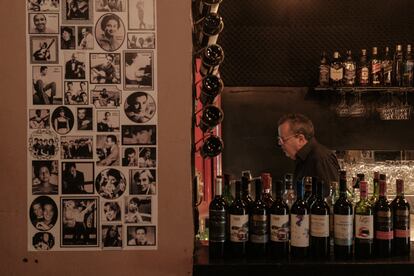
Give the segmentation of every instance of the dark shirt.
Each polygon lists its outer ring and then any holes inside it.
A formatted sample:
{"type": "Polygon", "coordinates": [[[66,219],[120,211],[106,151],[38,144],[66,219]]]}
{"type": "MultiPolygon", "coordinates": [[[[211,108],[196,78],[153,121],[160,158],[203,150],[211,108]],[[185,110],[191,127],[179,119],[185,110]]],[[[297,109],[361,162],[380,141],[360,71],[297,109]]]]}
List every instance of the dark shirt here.
{"type": "Polygon", "coordinates": [[[334,181],[338,181],[340,167],[336,157],[334,153],[322,145],[317,142],[313,137],[311,140],[298,151],[296,155],[294,177],[294,184],[298,180],[302,180],[303,177],[308,176],[315,176],[324,181],[324,194],[326,197],[329,193],[330,182],[334,181]]]}

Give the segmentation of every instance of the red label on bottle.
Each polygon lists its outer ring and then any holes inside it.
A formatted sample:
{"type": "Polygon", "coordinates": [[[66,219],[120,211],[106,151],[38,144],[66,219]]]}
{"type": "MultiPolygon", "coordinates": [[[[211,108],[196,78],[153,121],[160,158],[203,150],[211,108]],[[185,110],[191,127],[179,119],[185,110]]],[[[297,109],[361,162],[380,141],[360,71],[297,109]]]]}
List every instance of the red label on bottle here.
{"type": "Polygon", "coordinates": [[[389,240],[393,239],[393,231],[387,231],[389,232],[381,231],[376,231],[375,236],[376,239],[383,240],[389,240]]]}
{"type": "Polygon", "coordinates": [[[397,238],[410,238],[410,231],[409,229],[405,230],[401,230],[397,229],[395,230],[394,231],[394,236],[397,238]]]}

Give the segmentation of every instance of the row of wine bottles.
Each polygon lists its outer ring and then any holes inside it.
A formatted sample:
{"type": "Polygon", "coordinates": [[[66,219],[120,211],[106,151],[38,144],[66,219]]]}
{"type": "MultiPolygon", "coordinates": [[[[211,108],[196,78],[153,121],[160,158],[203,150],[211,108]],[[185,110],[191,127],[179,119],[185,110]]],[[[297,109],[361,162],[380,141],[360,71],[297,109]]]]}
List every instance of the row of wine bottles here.
{"type": "Polygon", "coordinates": [[[255,178],[254,183],[256,187],[256,197],[254,201],[245,193],[246,189],[241,187],[249,183],[243,176],[242,181],[236,180],[236,197],[229,207],[222,194],[222,180],[217,177],[215,196],[209,207],[209,249],[211,258],[236,257],[249,256],[255,258],[285,258],[289,256],[296,258],[312,257],[317,258],[329,258],[332,240],[335,258],[341,259],[358,258],[401,256],[410,254],[410,205],[404,197],[404,184],[401,179],[397,179],[397,197],[390,203],[386,198],[386,175],[375,173],[374,182],[375,189],[380,193],[372,199],[368,199],[367,182],[361,180],[359,184],[360,200],[354,207],[348,197],[347,192],[346,171],[340,171],[339,196],[331,206],[324,197],[324,182],[312,177],[312,193],[307,199],[304,194],[305,183],[309,181],[308,177],[296,183],[296,199],[290,209],[283,196],[284,188],[281,181],[276,182],[276,195],[274,200],[270,194],[271,178],[269,174],[262,174],[261,178],[255,178]]]}
{"type": "Polygon", "coordinates": [[[332,87],[349,86],[396,86],[413,87],[413,81],[414,57],[413,59],[411,44],[407,45],[405,55],[403,52],[401,44],[397,44],[394,55],[391,55],[389,47],[386,47],[382,58],[379,54],[377,46],[372,48],[371,57],[368,58],[366,49],[362,49],[359,62],[354,60],[351,50],[347,50],[345,59],[342,59],[338,51],[333,52],[333,59],[329,62],[325,51],[322,55],[319,68],[319,86],[323,87],[334,86],[332,87]]]}

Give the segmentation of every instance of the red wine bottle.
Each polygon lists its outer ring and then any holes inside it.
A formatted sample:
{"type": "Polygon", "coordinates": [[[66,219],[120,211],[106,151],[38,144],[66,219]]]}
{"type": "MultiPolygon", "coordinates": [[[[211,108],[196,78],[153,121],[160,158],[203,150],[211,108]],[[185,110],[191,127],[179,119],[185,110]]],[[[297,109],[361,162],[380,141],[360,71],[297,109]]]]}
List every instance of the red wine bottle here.
{"type": "Polygon", "coordinates": [[[325,201],[323,197],[323,188],[324,184],[323,181],[318,181],[315,187],[314,193],[316,194],[315,199],[311,207],[310,224],[310,231],[311,256],[315,258],[328,258],[330,254],[330,245],[329,226],[330,210],[328,205],[325,201]]]}
{"type": "Polygon", "coordinates": [[[251,185],[250,186],[251,180],[252,179],[246,176],[242,176],[241,180],[242,190],[242,199],[246,204],[247,208],[250,209],[254,201],[253,200],[250,195],[251,185]]]}
{"type": "Polygon", "coordinates": [[[353,248],[352,244],[353,240],[353,208],[352,204],[347,197],[347,190],[346,171],[340,171],[339,192],[339,197],[334,206],[334,252],[335,258],[340,259],[350,259],[352,256],[353,248]]]}
{"type": "Polygon", "coordinates": [[[291,254],[292,258],[306,258],[309,253],[309,214],[310,212],[309,207],[304,199],[304,195],[303,191],[304,183],[298,180],[297,185],[297,199],[293,205],[292,205],[290,217],[291,229],[291,254]]]}
{"type": "Polygon", "coordinates": [[[401,179],[396,179],[396,185],[397,195],[395,199],[391,203],[393,215],[394,231],[394,242],[393,246],[394,250],[394,255],[399,256],[406,256],[410,255],[410,206],[408,202],[404,196],[404,181],[401,179]]]}
{"type": "Polygon", "coordinates": [[[203,105],[204,106],[210,104],[212,104],[217,96],[222,92],[224,85],[222,80],[218,76],[212,75],[211,74],[206,76],[202,79],[201,88],[200,100],[203,105]]]}
{"type": "Polygon", "coordinates": [[[355,210],[355,257],[358,259],[364,259],[372,257],[373,253],[374,233],[374,223],[373,208],[369,201],[367,197],[367,181],[359,181],[360,197],[360,201],[356,203],[355,210]]]}
{"type": "Polygon", "coordinates": [[[205,48],[203,52],[201,57],[202,63],[200,67],[200,73],[203,77],[211,74],[216,76],[219,72],[219,67],[222,62],[224,58],[224,51],[220,45],[216,44],[212,44],[205,48]]]}
{"type": "Polygon", "coordinates": [[[264,258],[267,254],[267,249],[269,238],[269,214],[268,209],[265,203],[262,199],[262,182],[260,178],[256,178],[254,181],[255,185],[255,201],[253,202],[249,212],[249,241],[248,254],[250,258],[264,258]]]}
{"type": "Polygon", "coordinates": [[[316,188],[318,180],[318,178],[316,177],[311,177],[312,181],[311,192],[311,194],[307,200],[307,203],[310,209],[312,208],[312,205],[316,199],[317,195],[316,194],[316,188]]]}
{"type": "Polygon", "coordinates": [[[200,123],[199,125],[200,129],[204,132],[206,132],[212,129],[222,122],[224,114],[222,110],[220,108],[213,105],[208,105],[203,108],[202,115],[200,119],[200,123]]]}
{"type": "Polygon", "coordinates": [[[380,174],[379,187],[379,198],[374,207],[374,220],[375,240],[374,240],[376,255],[380,257],[390,257],[392,254],[393,228],[392,210],[386,196],[386,177],[384,174],[380,174]]]}
{"type": "Polygon", "coordinates": [[[272,191],[272,178],[270,173],[262,173],[261,175],[263,186],[263,193],[262,198],[266,205],[269,210],[273,204],[272,191]]]}
{"type": "Polygon", "coordinates": [[[223,29],[224,24],[221,16],[216,13],[210,13],[203,19],[202,28],[199,38],[199,42],[200,48],[203,48],[209,45],[216,44],[218,37],[220,33],[223,29]]]}
{"type": "Polygon", "coordinates": [[[227,211],[228,207],[222,195],[222,179],[217,177],[216,182],[215,196],[209,206],[209,252],[210,258],[223,258],[225,254],[225,246],[227,238],[226,236],[227,228],[227,211]]]}
{"type": "Polygon", "coordinates": [[[204,142],[202,146],[201,147],[200,153],[203,158],[209,158],[214,157],[218,155],[222,152],[224,146],[223,143],[222,139],[218,136],[214,135],[210,135],[204,142]]]}
{"type": "Polygon", "coordinates": [[[283,198],[283,185],[281,181],[276,181],[276,196],[274,201],[270,209],[270,234],[269,251],[271,258],[278,259],[287,258],[289,253],[289,229],[290,225],[289,220],[289,208],[288,206],[283,198]]]}
{"type": "Polygon", "coordinates": [[[239,258],[246,256],[246,246],[248,241],[249,235],[249,218],[248,211],[246,203],[242,200],[241,195],[241,183],[238,179],[235,183],[236,187],[236,198],[233,202],[229,209],[229,226],[230,232],[229,249],[229,253],[231,257],[239,258]]]}
{"type": "Polygon", "coordinates": [[[303,178],[304,186],[304,199],[307,203],[310,198],[311,198],[312,194],[312,177],[308,176],[307,176],[303,178]]]}

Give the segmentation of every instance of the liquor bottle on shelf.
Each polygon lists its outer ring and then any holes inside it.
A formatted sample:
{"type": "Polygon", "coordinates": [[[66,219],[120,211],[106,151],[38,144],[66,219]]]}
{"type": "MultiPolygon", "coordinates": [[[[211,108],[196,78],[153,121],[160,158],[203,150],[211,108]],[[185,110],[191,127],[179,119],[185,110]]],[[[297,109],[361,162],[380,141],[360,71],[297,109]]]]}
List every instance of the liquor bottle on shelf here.
{"type": "Polygon", "coordinates": [[[334,244],[334,205],[339,196],[338,193],[337,188],[338,190],[338,182],[334,181],[332,181],[330,185],[330,189],[328,197],[327,196],[326,201],[330,209],[330,221],[329,219],[330,225],[330,241],[332,247],[334,244]]]}
{"type": "Polygon", "coordinates": [[[241,183],[238,179],[235,183],[236,187],[236,197],[232,204],[229,208],[229,232],[230,236],[229,243],[229,256],[236,257],[244,257],[246,254],[246,246],[248,241],[249,235],[249,218],[248,211],[246,203],[242,200],[241,195],[241,183]]]}
{"type": "Polygon", "coordinates": [[[330,78],[331,86],[335,87],[339,87],[342,86],[344,78],[344,69],[343,64],[340,59],[339,51],[335,51],[333,55],[333,59],[331,63],[330,64],[330,78]]]}
{"type": "Polygon", "coordinates": [[[272,193],[272,178],[270,173],[262,173],[261,176],[262,181],[263,185],[263,192],[262,199],[265,203],[268,209],[272,206],[273,202],[272,193]]]}
{"type": "Polygon", "coordinates": [[[214,44],[207,46],[202,53],[201,60],[200,72],[201,76],[212,75],[218,75],[219,71],[218,69],[224,58],[224,52],[221,46],[217,44],[214,44]]]}
{"type": "Polygon", "coordinates": [[[316,192],[317,194],[316,185],[317,187],[318,178],[316,177],[311,177],[312,180],[311,193],[310,197],[307,199],[307,203],[310,209],[312,208],[312,205],[316,199],[317,195],[316,192]]]}
{"type": "Polygon", "coordinates": [[[375,203],[378,200],[379,196],[379,172],[374,172],[373,183],[373,193],[369,200],[370,203],[373,207],[375,203]]]}
{"type": "Polygon", "coordinates": [[[204,17],[211,13],[217,13],[219,8],[219,6],[222,1],[223,0],[202,0],[200,1],[199,12],[201,17],[204,17]]]}
{"type": "Polygon", "coordinates": [[[329,74],[330,66],[328,62],[328,61],[325,50],[324,52],[323,50],[321,57],[319,69],[319,86],[322,87],[328,87],[329,85],[330,76],[329,74]]]}
{"type": "Polygon", "coordinates": [[[308,176],[307,176],[303,178],[304,188],[305,191],[304,195],[304,199],[307,203],[308,201],[312,195],[312,177],[308,176]]]}
{"type": "Polygon", "coordinates": [[[209,74],[211,75],[206,75],[202,80],[201,89],[200,100],[203,105],[212,104],[217,96],[220,94],[223,89],[224,85],[222,81],[218,76],[213,75],[209,74]]]}
{"type": "Polygon", "coordinates": [[[396,46],[396,50],[394,54],[394,59],[393,63],[394,67],[394,81],[393,79],[394,86],[402,86],[403,82],[403,57],[402,46],[403,45],[399,44],[396,46]]]}
{"type": "Polygon", "coordinates": [[[309,254],[309,224],[310,220],[309,216],[310,212],[309,207],[304,199],[304,195],[303,191],[304,187],[304,183],[298,180],[297,185],[297,198],[295,202],[292,206],[290,214],[291,234],[291,254],[292,258],[306,258],[309,254]]]}
{"type": "Polygon", "coordinates": [[[373,252],[374,236],[374,223],[373,208],[371,204],[369,203],[367,195],[368,187],[366,181],[360,181],[360,201],[358,201],[355,207],[355,257],[359,259],[368,258],[372,257],[373,252]]]}
{"type": "Polygon", "coordinates": [[[340,259],[348,259],[352,257],[353,229],[353,208],[352,204],[347,197],[347,192],[346,171],[340,171],[339,193],[339,197],[334,206],[334,252],[335,258],[340,259]]]}
{"type": "Polygon", "coordinates": [[[296,195],[293,186],[293,175],[289,173],[287,175],[286,173],[284,179],[285,187],[285,191],[283,194],[283,198],[284,202],[288,205],[290,211],[291,207],[296,200],[296,195]]]}
{"type": "Polygon", "coordinates": [[[199,44],[200,48],[204,48],[205,47],[216,43],[219,35],[222,30],[224,25],[222,17],[216,13],[209,13],[208,15],[204,17],[202,24],[202,29],[200,32],[199,40],[199,44]]]}
{"type": "Polygon", "coordinates": [[[270,209],[270,236],[269,249],[270,257],[276,259],[287,258],[289,253],[289,231],[290,227],[289,220],[289,208],[282,196],[283,194],[283,185],[281,181],[277,181],[276,186],[275,199],[271,208],[270,209]]]}
{"type": "Polygon", "coordinates": [[[330,253],[330,243],[329,226],[330,212],[328,204],[325,201],[323,197],[323,188],[324,184],[322,181],[318,181],[316,187],[316,196],[315,200],[312,205],[310,211],[310,232],[311,256],[315,258],[328,258],[330,253]]]}
{"type": "Polygon", "coordinates": [[[343,64],[344,66],[344,85],[347,86],[353,86],[355,85],[356,75],[356,62],[353,60],[352,55],[352,51],[350,50],[347,51],[347,56],[343,64]]]}
{"type": "Polygon", "coordinates": [[[393,228],[392,210],[386,196],[386,191],[387,187],[386,182],[386,178],[385,174],[380,174],[379,185],[379,198],[376,202],[374,206],[374,219],[375,241],[374,239],[376,255],[380,257],[390,257],[392,254],[393,228]]]}
{"type": "Polygon", "coordinates": [[[384,57],[382,61],[382,66],[383,84],[385,86],[392,86],[393,84],[393,60],[390,54],[389,47],[386,47],[385,49],[385,53],[384,57]]]}
{"type": "Polygon", "coordinates": [[[378,49],[377,47],[373,47],[372,50],[372,54],[370,62],[371,72],[371,78],[370,78],[372,87],[373,86],[380,86],[382,83],[382,72],[381,68],[382,62],[379,58],[378,55],[378,49]]]}
{"type": "Polygon", "coordinates": [[[403,64],[403,86],[410,87],[414,86],[413,85],[413,76],[414,64],[414,60],[412,54],[411,44],[408,44],[407,46],[407,50],[405,58],[403,64]]]}
{"type": "Polygon", "coordinates": [[[269,238],[269,212],[267,207],[265,203],[262,199],[262,182],[260,178],[254,179],[255,187],[255,191],[256,195],[255,200],[252,205],[249,212],[249,239],[248,254],[250,258],[264,258],[267,254],[267,249],[269,238]]]}
{"type": "Polygon", "coordinates": [[[250,197],[251,187],[251,178],[245,174],[244,173],[241,179],[242,187],[242,200],[244,200],[248,208],[250,208],[254,202],[251,196],[250,197]]]}
{"type": "Polygon", "coordinates": [[[209,208],[209,252],[210,258],[223,258],[225,255],[225,246],[227,238],[226,236],[227,232],[227,216],[228,206],[224,199],[222,195],[222,178],[216,178],[215,196],[210,203],[209,208]]]}
{"type": "Polygon", "coordinates": [[[404,196],[404,181],[401,179],[396,179],[396,186],[397,194],[395,198],[391,203],[393,215],[394,236],[393,247],[395,256],[406,256],[410,255],[410,206],[408,202],[404,196]]]}
{"type": "Polygon", "coordinates": [[[234,200],[234,198],[231,191],[231,179],[230,181],[231,176],[228,174],[224,174],[223,177],[224,186],[223,187],[223,197],[226,202],[228,206],[230,206],[234,200]]]}
{"type": "Polygon", "coordinates": [[[367,57],[367,51],[366,49],[362,49],[361,51],[361,55],[360,60],[358,66],[358,78],[357,76],[359,86],[369,86],[369,71],[369,65],[367,57]]]}

